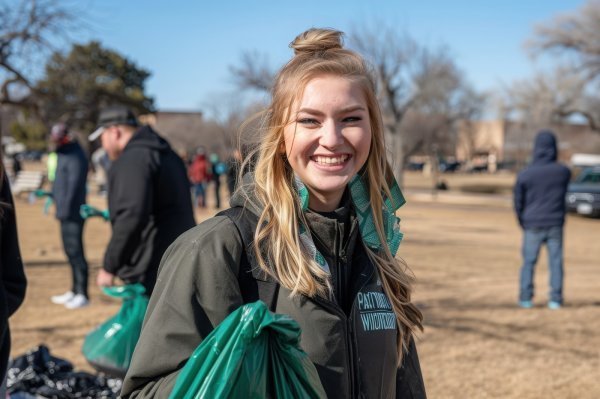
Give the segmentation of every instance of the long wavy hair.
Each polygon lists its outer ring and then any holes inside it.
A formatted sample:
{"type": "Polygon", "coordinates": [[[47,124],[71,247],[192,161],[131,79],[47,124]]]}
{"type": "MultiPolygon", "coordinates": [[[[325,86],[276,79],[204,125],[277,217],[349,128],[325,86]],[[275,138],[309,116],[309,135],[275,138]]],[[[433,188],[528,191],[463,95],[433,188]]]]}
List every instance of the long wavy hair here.
{"type": "MultiPolygon", "coordinates": [[[[290,45],[295,51],[295,55],[279,72],[272,90],[272,100],[268,108],[261,114],[260,143],[246,159],[254,159],[254,193],[262,210],[254,239],[254,248],[260,268],[273,277],[294,296],[301,294],[310,297],[330,297],[332,291],[328,274],[304,250],[299,238],[300,224],[307,225],[300,204],[294,181],[294,172],[282,151],[284,147],[284,127],[295,120],[292,114],[295,103],[301,99],[307,83],[315,77],[327,75],[343,77],[359,84],[362,88],[366,99],[371,125],[372,137],[369,155],[365,166],[361,169],[368,183],[371,208],[377,232],[382,243],[386,243],[382,211],[385,197],[391,197],[390,188],[394,180],[392,170],[386,158],[382,116],[376,96],[375,81],[368,65],[360,55],[342,47],[342,32],[330,29],[310,29],[297,37],[290,45]]],[[[376,252],[367,248],[368,255],[377,269],[385,292],[391,301],[399,329],[398,340],[399,362],[402,357],[403,349],[407,349],[411,337],[416,330],[422,330],[422,313],[411,301],[412,274],[404,262],[394,258],[386,244],[382,251],[376,252]]]]}

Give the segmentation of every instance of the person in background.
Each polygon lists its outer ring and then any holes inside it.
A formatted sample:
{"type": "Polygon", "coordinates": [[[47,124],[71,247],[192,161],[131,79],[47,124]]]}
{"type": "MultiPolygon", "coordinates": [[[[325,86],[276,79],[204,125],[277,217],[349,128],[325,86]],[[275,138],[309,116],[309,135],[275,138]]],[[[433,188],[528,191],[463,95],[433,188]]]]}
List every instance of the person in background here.
{"type": "Polygon", "coordinates": [[[310,29],[297,37],[292,44],[296,55],[278,72],[272,91],[272,101],[264,113],[260,142],[253,147],[258,154],[254,173],[246,176],[231,201],[232,207],[185,233],[167,250],[163,258],[155,294],[150,300],[143,326],[121,393],[123,398],[168,398],[186,361],[198,346],[230,313],[244,304],[262,297],[273,312],[286,314],[297,322],[301,329],[300,345],[314,365],[328,398],[425,398],[425,390],[413,334],[422,328],[422,314],[411,300],[412,278],[405,264],[396,258],[402,236],[395,212],[405,202],[386,157],[384,128],[371,69],[357,53],[343,48],[339,31],[328,29],[310,29]]]}
{"type": "Polygon", "coordinates": [[[5,171],[0,147],[0,398],[6,397],[6,383],[5,379],[11,344],[11,338],[9,326],[9,319],[23,303],[26,292],[27,283],[19,247],[16,220],[16,213],[7,175],[5,171]]]}
{"type": "Polygon", "coordinates": [[[550,271],[550,288],[548,305],[549,309],[559,309],[563,304],[563,229],[566,211],[565,196],[571,174],[569,169],[557,161],[557,148],[556,137],[551,131],[543,130],[538,133],[535,139],[532,163],[525,169],[519,173],[514,188],[514,207],[519,224],[523,230],[522,254],[523,260],[520,273],[519,307],[532,309],[534,293],[534,271],[541,246],[545,244],[548,251],[548,263],[550,271]]]}
{"type": "Polygon", "coordinates": [[[215,197],[215,208],[220,210],[221,206],[220,194],[221,180],[221,176],[226,173],[226,165],[220,161],[219,155],[215,153],[210,154],[211,172],[211,178],[214,183],[215,197]]]}
{"type": "Polygon", "coordinates": [[[112,163],[108,172],[108,206],[112,230],[112,235],[105,253],[103,265],[97,277],[97,284],[102,287],[114,285],[116,276],[126,283],[142,283],[146,289],[146,294],[150,296],[154,288],[159,263],[164,251],[179,235],[195,225],[189,190],[189,184],[184,163],[167,142],[149,126],[140,126],[133,112],[128,107],[116,105],[101,110],[97,129],[88,137],[92,141],[101,137],[101,143],[112,163]]]}
{"type": "Polygon", "coordinates": [[[13,153],[11,159],[12,157],[12,168],[13,176],[16,178],[19,173],[21,172],[22,168],[22,166],[19,154],[15,153],[13,153]]]}
{"type": "Polygon", "coordinates": [[[188,168],[188,173],[189,179],[192,185],[194,202],[195,206],[199,208],[206,208],[206,191],[207,185],[210,179],[210,166],[205,154],[204,147],[197,148],[196,154],[188,168]]]}
{"type": "Polygon", "coordinates": [[[67,309],[74,309],[84,307],[89,304],[88,287],[88,265],[84,253],[83,238],[84,220],[80,214],[80,206],[86,203],[86,187],[88,168],[88,163],[86,155],[78,142],[71,133],[68,126],[64,123],[58,123],[52,126],[50,133],[50,141],[55,146],[56,162],[52,187],[52,196],[56,209],[56,218],[60,223],[61,235],[64,249],[71,267],[72,285],[71,289],[64,294],[52,296],[51,301],[56,304],[64,305],[67,309]]]}

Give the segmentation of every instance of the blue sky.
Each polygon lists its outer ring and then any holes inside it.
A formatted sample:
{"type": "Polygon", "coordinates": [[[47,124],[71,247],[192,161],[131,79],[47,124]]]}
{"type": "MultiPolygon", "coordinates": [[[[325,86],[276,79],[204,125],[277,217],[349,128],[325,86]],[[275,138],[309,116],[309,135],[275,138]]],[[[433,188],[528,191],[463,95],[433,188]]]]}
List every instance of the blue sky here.
{"type": "Polygon", "coordinates": [[[278,67],[292,56],[288,43],[299,33],[310,27],[330,27],[349,32],[354,26],[375,21],[403,29],[421,43],[431,46],[447,45],[456,58],[456,62],[478,90],[489,90],[516,79],[528,78],[536,67],[524,49],[523,43],[531,34],[536,23],[547,21],[558,14],[576,10],[586,2],[573,0],[482,0],[362,1],[314,0],[292,1],[193,1],[89,0],[85,12],[89,27],[77,38],[82,41],[96,39],[108,47],[118,51],[152,72],[147,89],[155,99],[159,110],[203,110],[215,97],[235,91],[228,66],[238,63],[243,51],[254,50],[268,55],[272,67],[278,67]]]}

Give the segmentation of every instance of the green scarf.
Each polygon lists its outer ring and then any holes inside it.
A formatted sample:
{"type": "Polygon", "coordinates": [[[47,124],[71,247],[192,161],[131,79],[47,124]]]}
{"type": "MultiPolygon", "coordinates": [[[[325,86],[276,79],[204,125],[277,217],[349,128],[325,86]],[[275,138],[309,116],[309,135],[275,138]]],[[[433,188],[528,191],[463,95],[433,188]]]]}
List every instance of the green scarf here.
{"type": "MultiPolygon", "coordinates": [[[[383,247],[376,230],[369,199],[368,185],[362,176],[356,174],[349,183],[351,198],[354,205],[359,225],[359,229],[363,242],[372,250],[376,252],[382,251],[383,247]]],[[[400,220],[395,214],[396,210],[406,203],[401,191],[395,179],[391,188],[391,198],[385,198],[382,212],[386,242],[392,255],[396,255],[403,236],[399,229],[400,220]]],[[[329,274],[330,269],[325,259],[317,249],[311,235],[306,227],[300,222],[300,240],[310,256],[329,274]]],[[[308,210],[309,196],[309,191],[297,175],[295,181],[302,211],[308,210]]]]}

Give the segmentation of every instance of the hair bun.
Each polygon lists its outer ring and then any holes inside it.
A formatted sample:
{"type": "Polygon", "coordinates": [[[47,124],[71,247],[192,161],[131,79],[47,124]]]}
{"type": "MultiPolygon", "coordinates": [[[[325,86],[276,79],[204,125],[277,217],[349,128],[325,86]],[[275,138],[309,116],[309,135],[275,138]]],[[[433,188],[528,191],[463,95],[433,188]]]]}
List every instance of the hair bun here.
{"type": "Polygon", "coordinates": [[[312,28],[297,36],[290,44],[290,47],[294,49],[295,55],[322,52],[332,49],[341,49],[343,42],[342,38],[343,36],[343,32],[332,29],[322,28],[312,28]]]}

